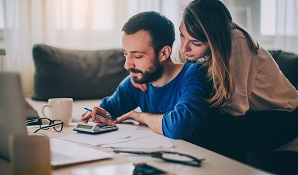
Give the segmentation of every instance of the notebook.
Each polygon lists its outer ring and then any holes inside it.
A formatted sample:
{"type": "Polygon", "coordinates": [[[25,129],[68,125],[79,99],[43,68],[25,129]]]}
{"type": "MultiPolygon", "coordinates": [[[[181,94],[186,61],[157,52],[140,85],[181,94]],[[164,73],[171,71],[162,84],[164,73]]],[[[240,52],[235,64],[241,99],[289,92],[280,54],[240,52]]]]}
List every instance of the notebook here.
{"type": "MultiPolygon", "coordinates": [[[[25,99],[22,93],[21,85],[20,81],[20,77],[18,73],[10,72],[0,72],[0,126],[0,157],[9,160],[8,138],[10,134],[22,134],[27,133],[26,123],[25,108],[25,99]]],[[[68,141],[61,140],[56,138],[51,138],[50,141],[51,159],[51,163],[53,167],[58,167],[90,161],[111,158],[114,154],[105,152],[73,143],[68,141]]]]}

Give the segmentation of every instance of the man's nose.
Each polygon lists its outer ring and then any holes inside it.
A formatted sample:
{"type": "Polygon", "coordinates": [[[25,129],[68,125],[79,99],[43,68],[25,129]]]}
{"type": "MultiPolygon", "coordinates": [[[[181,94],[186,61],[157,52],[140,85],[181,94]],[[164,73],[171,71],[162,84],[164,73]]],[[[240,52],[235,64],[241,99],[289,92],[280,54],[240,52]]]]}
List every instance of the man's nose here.
{"type": "Polygon", "coordinates": [[[129,55],[125,55],[126,60],[125,61],[124,68],[127,70],[131,68],[135,68],[134,67],[133,61],[129,55]]]}

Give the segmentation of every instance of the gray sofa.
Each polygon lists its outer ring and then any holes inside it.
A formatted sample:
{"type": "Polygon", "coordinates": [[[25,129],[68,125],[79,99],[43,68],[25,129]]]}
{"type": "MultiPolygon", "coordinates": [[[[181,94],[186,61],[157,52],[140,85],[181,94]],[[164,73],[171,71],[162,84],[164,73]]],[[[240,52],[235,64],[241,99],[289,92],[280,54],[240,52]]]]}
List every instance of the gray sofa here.
{"type": "Polygon", "coordinates": [[[279,66],[281,70],[287,78],[293,85],[297,90],[298,88],[298,55],[294,53],[287,52],[280,50],[269,50],[269,53],[272,55],[276,62],[279,66]]]}
{"type": "Polygon", "coordinates": [[[59,97],[70,97],[75,100],[90,99],[99,99],[112,94],[116,89],[118,85],[129,73],[124,68],[125,56],[124,58],[123,53],[120,49],[98,50],[89,51],[81,50],[71,50],[54,47],[43,44],[37,44],[33,46],[32,54],[35,66],[34,83],[34,92],[32,98],[33,100],[46,101],[50,98],[59,97]]]}
{"type": "MultiPolygon", "coordinates": [[[[125,58],[121,49],[97,50],[88,51],[84,50],[74,50],[58,48],[43,44],[37,44],[33,46],[32,54],[35,66],[34,83],[34,92],[32,98],[33,100],[46,101],[50,98],[57,97],[70,97],[75,100],[88,99],[98,99],[112,94],[118,85],[128,74],[124,67],[125,58]]],[[[285,75],[296,88],[298,87],[298,75],[297,71],[298,65],[298,55],[292,53],[284,52],[280,50],[271,50],[270,52],[285,75]]]]}

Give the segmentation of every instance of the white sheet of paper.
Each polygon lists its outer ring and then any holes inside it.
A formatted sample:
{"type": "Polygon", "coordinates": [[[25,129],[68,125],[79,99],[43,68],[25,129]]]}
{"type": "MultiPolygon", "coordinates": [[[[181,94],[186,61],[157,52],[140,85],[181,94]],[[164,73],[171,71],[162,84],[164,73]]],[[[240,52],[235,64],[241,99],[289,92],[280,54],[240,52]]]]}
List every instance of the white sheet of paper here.
{"type": "Polygon", "coordinates": [[[162,145],[162,138],[158,136],[153,136],[149,137],[135,140],[132,140],[128,142],[123,142],[119,143],[109,144],[102,145],[102,147],[122,148],[160,148],[162,145]]]}
{"type": "Polygon", "coordinates": [[[164,137],[162,145],[162,148],[170,148],[174,146],[170,139],[168,137],[164,137]]]}
{"type": "Polygon", "coordinates": [[[127,142],[133,140],[144,138],[152,136],[152,134],[156,134],[151,131],[140,131],[136,130],[134,134],[131,137],[127,138],[119,139],[103,137],[102,136],[101,134],[95,135],[80,133],[75,133],[68,135],[60,137],[58,138],[60,139],[86,144],[92,146],[101,146],[101,145],[114,143],[127,142]]]}
{"type": "Polygon", "coordinates": [[[111,139],[105,138],[101,139],[101,141],[96,144],[90,145],[93,146],[101,146],[107,144],[119,143],[128,142],[135,140],[137,140],[150,137],[153,135],[151,134],[156,134],[151,132],[153,131],[146,131],[140,130],[142,131],[136,130],[132,136],[128,138],[122,139],[111,139]]]}
{"type": "Polygon", "coordinates": [[[109,132],[107,133],[102,134],[101,133],[102,137],[109,138],[113,138],[117,139],[128,138],[132,136],[134,132],[138,129],[139,126],[138,125],[124,124],[117,124],[117,125],[119,129],[116,131],[109,132]]]}
{"type": "Polygon", "coordinates": [[[169,148],[173,146],[173,145],[169,138],[165,137],[162,135],[155,133],[152,131],[147,131],[137,130],[132,137],[132,139],[125,142],[120,142],[109,144],[100,145],[103,147],[122,148],[169,148]],[[139,139],[134,139],[134,138],[138,138],[139,139]]]}
{"type": "Polygon", "coordinates": [[[76,142],[91,145],[101,145],[107,143],[115,143],[120,142],[127,141],[127,139],[131,137],[136,130],[137,130],[139,126],[135,125],[122,124],[118,124],[116,125],[120,128],[116,131],[109,132],[107,133],[98,134],[92,135],[94,134],[89,134],[73,132],[74,133],[64,136],[58,138],[69,141],[76,142]]]}
{"type": "Polygon", "coordinates": [[[150,130],[137,130],[138,126],[123,124],[116,124],[119,128],[118,131],[114,131],[109,133],[97,134],[95,135],[75,132],[71,134],[64,136],[58,138],[61,139],[79,143],[86,144],[90,146],[112,147],[123,148],[168,148],[174,146],[170,140],[170,139],[156,133],[150,130]],[[125,132],[123,133],[120,132],[125,132]]]}

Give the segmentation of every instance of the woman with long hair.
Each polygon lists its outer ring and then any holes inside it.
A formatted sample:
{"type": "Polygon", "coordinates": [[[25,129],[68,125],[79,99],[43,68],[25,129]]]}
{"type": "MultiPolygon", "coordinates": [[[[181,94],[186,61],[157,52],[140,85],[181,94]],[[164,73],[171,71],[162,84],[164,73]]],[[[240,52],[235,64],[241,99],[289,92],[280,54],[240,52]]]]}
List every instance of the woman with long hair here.
{"type": "MultiPolygon", "coordinates": [[[[290,83],[281,71],[269,52],[258,45],[247,31],[233,21],[230,12],[222,2],[218,0],[193,0],[185,8],[179,29],[180,33],[181,44],[179,57],[182,62],[188,61],[199,62],[208,68],[208,76],[213,85],[213,92],[208,100],[212,112],[207,116],[206,127],[202,129],[202,140],[201,145],[234,158],[241,159],[239,156],[240,149],[247,146],[268,149],[266,148],[274,149],[284,144],[298,136],[298,116],[297,112],[298,100],[298,93],[294,86],[290,83]],[[216,114],[213,109],[218,109],[216,114]]],[[[144,86],[137,85],[135,86],[145,91],[144,86]]]]}
{"type": "Polygon", "coordinates": [[[298,114],[297,110],[298,102],[298,93],[294,86],[290,83],[281,71],[269,52],[264,49],[240,26],[233,21],[230,12],[222,2],[218,0],[194,0],[185,8],[181,23],[179,27],[180,33],[181,44],[179,57],[181,61],[189,61],[200,62],[208,67],[208,76],[213,84],[213,93],[210,99],[207,99],[212,109],[218,109],[219,112],[215,115],[213,111],[209,116],[210,120],[207,125],[210,130],[207,134],[214,132],[213,138],[219,141],[206,141],[206,147],[222,153],[237,159],[244,159],[240,149],[244,147],[250,147],[266,149],[274,149],[288,142],[298,136],[298,114]],[[216,146],[220,143],[224,143],[227,147],[221,146],[216,146]]]}
{"type": "Polygon", "coordinates": [[[198,60],[203,57],[207,59],[205,63],[208,68],[208,75],[213,82],[214,88],[214,94],[208,101],[215,107],[219,107],[222,112],[238,116],[243,116],[248,110],[255,111],[274,110],[291,112],[297,108],[298,102],[298,95],[297,91],[291,83],[287,80],[270,54],[266,50],[259,46],[247,32],[233,21],[230,13],[223,3],[218,0],[194,0],[186,7],[181,24],[179,28],[180,29],[182,61],[191,60],[198,60]],[[203,54],[197,53],[203,50],[206,44],[207,51],[203,54]]]}

